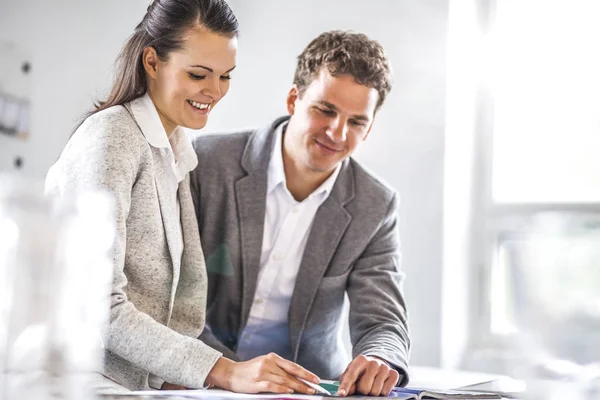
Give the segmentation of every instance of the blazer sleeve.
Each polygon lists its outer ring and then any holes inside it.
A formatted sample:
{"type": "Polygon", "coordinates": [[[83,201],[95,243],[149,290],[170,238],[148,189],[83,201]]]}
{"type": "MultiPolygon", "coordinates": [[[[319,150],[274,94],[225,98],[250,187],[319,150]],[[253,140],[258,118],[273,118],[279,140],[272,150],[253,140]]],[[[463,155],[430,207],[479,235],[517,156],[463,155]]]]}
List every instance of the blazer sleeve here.
{"type": "Polygon", "coordinates": [[[137,310],[135,306],[128,298],[126,292],[128,281],[124,271],[125,263],[127,220],[131,204],[131,194],[139,170],[141,149],[138,138],[121,127],[124,121],[111,121],[113,123],[82,127],[71,139],[56,166],[61,168],[49,172],[45,191],[57,194],[74,193],[89,189],[99,189],[111,194],[115,202],[116,238],[112,255],[113,267],[113,281],[111,299],[110,322],[106,346],[108,350],[136,366],[169,382],[192,388],[202,388],[208,374],[221,354],[195,338],[182,335],[155,320],[148,315],[137,310]]]}
{"type": "Polygon", "coordinates": [[[402,292],[403,275],[400,270],[400,242],[397,223],[398,199],[395,193],[379,228],[355,264],[350,276],[347,290],[350,302],[350,312],[349,316],[350,332],[353,349],[353,358],[358,355],[375,356],[384,360],[397,370],[401,376],[397,386],[405,386],[408,382],[408,361],[410,342],[408,330],[406,306],[402,292]]]}

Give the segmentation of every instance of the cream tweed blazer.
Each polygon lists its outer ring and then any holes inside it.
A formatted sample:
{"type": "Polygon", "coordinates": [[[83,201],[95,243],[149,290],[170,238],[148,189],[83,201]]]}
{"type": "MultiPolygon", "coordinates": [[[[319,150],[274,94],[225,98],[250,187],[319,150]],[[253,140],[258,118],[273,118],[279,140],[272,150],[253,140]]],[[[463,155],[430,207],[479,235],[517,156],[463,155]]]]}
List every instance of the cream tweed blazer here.
{"type": "Polygon", "coordinates": [[[128,105],[108,108],[87,118],[70,139],[59,159],[49,171],[46,181],[46,194],[59,195],[90,189],[99,189],[109,192],[115,199],[116,240],[112,256],[114,273],[111,299],[110,324],[106,345],[104,371],[99,371],[107,378],[131,390],[148,390],[148,375],[152,374],[169,382],[192,388],[202,388],[207,375],[221,354],[197,339],[204,328],[207,284],[206,271],[194,208],[189,187],[189,174],[179,185],[178,192],[180,204],[181,221],[177,220],[176,204],[168,194],[172,184],[167,177],[167,166],[171,164],[172,155],[165,149],[152,147],[145,138],[128,105]],[[179,235],[180,228],[183,233],[183,254],[180,260],[171,256],[181,253],[179,235]]]}

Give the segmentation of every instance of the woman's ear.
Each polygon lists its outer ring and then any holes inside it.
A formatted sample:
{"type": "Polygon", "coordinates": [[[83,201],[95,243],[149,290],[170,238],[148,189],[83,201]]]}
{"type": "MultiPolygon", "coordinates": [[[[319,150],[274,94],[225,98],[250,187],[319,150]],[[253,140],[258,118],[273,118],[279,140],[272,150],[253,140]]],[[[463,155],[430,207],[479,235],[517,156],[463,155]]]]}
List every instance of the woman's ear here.
{"type": "Polygon", "coordinates": [[[152,79],[156,79],[157,72],[158,66],[158,56],[156,50],[152,47],[147,47],[143,49],[142,60],[146,74],[152,79]]]}

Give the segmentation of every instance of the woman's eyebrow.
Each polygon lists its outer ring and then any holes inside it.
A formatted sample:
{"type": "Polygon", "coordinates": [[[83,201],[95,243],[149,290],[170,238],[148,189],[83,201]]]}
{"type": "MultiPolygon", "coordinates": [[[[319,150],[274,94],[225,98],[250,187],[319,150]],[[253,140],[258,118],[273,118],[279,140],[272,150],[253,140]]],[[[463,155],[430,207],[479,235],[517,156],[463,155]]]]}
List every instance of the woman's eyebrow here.
{"type": "MultiPolygon", "coordinates": [[[[201,65],[191,65],[192,68],[202,68],[212,73],[215,71],[211,68],[201,65]]],[[[226,73],[228,73],[232,71],[237,67],[235,66],[234,66],[225,72],[226,73]]]]}

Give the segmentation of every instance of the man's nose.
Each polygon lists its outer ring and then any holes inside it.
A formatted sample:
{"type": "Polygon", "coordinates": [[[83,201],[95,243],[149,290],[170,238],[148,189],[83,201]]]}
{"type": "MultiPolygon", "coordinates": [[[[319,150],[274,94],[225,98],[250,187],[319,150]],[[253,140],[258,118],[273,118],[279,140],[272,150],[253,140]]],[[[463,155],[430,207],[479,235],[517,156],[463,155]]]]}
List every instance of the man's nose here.
{"type": "Polygon", "coordinates": [[[347,123],[339,116],[332,120],[327,130],[327,136],[335,143],[341,143],[345,142],[347,135],[347,123]]]}

